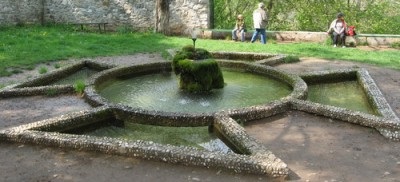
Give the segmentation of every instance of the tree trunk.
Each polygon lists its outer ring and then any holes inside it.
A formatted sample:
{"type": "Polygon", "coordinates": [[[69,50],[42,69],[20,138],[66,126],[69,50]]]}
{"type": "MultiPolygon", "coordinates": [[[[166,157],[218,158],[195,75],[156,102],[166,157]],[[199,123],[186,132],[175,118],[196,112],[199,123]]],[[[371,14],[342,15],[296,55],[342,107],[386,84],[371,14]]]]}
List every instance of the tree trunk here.
{"type": "Polygon", "coordinates": [[[169,27],[169,0],[157,0],[156,3],[156,20],[155,31],[163,34],[168,35],[170,34],[169,27]]]}

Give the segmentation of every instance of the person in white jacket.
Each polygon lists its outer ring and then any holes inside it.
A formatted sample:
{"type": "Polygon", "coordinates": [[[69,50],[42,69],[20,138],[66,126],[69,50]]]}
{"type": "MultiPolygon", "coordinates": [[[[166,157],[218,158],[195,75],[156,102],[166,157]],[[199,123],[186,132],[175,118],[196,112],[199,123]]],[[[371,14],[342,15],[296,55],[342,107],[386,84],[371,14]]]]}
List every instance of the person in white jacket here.
{"type": "Polygon", "coordinates": [[[266,44],[267,40],[266,32],[267,20],[268,22],[266,12],[264,9],[265,7],[264,3],[260,3],[259,2],[258,7],[253,13],[253,18],[254,28],[255,30],[252,36],[251,41],[253,44],[257,38],[260,33],[261,36],[261,42],[262,44],[266,44]]]}
{"type": "Polygon", "coordinates": [[[332,34],[333,36],[333,47],[337,47],[339,42],[339,37],[340,39],[340,41],[343,48],[345,48],[346,31],[347,27],[346,23],[344,19],[344,14],[342,13],[338,13],[337,15],[337,19],[333,20],[329,27],[328,34],[332,34]]]}

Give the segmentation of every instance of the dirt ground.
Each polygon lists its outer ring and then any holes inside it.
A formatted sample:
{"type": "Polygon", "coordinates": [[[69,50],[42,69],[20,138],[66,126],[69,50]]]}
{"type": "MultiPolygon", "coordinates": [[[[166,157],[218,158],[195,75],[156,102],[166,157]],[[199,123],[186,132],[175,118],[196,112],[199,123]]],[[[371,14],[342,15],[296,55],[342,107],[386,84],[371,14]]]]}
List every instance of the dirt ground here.
{"type": "MultiPolygon", "coordinates": [[[[400,182],[400,142],[390,141],[373,129],[298,111],[290,111],[284,114],[252,122],[245,126],[246,131],[288,164],[291,170],[288,181],[385,181],[400,182]]],[[[126,157],[108,155],[100,153],[54,148],[32,145],[17,144],[0,142],[0,181],[94,181],[98,182],[107,181],[161,181],[168,182],[201,181],[243,182],[256,181],[271,181],[264,176],[247,174],[238,174],[218,169],[211,169],[158,162],[126,157]]],[[[80,97],[72,96],[46,97],[39,96],[29,97],[0,99],[0,129],[49,118],[67,113],[91,108],[80,97]]],[[[400,71],[356,63],[341,61],[330,61],[312,58],[302,58],[299,63],[276,66],[279,68],[294,73],[310,71],[354,67],[361,67],[366,68],[379,87],[394,111],[399,117],[400,111],[400,71]]],[[[116,64],[126,64],[162,60],[159,55],[149,54],[139,54],[130,56],[95,58],[96,61],[110,62],[114,60],[116,64]]],[[[38,74],[37,69],[14,76],[0,79],[0,84],[5,84],[15,83],[38,74]]],[[[51,70],[52,65],[45,65],[51,70]]]]}

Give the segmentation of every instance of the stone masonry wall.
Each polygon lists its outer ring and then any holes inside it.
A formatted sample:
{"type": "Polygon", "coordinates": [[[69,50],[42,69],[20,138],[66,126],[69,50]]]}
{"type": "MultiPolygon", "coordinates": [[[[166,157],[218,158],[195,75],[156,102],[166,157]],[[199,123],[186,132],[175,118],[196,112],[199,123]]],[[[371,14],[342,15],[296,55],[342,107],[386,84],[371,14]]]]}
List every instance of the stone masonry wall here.
{"type": "Polygon", "coordinates": [[[171,4],[170,5],[170,21],[169,19],[170,24],[171,32],[175,34],[181,32],[186,35],[190,34],[194,29],[206,29],[210,27],[209,19],[210,13],[209,0],[170,0],[171,4]]]}
{"type": "Polygon", "coordinates": [[[16,24],[33,23],[41,23],[43,11],[43,0],[1,0],[0,3],[0,25],[16,24]]]}
{"type": "MultiPolygon", "coordinates": [[[[156,0],[2,0],[0,3],[0,25],[4,25],[22,23],[84,23],[90,23],[107,22],[110,28],[116,28],[122,25],[132,25],[134,29],[149,29],[154,28],[156,17],[156,0]]],[[[171,34],[183,34],[195,28],[209,28],[209,0],[170,0],[170,21],[171,34]]]]}

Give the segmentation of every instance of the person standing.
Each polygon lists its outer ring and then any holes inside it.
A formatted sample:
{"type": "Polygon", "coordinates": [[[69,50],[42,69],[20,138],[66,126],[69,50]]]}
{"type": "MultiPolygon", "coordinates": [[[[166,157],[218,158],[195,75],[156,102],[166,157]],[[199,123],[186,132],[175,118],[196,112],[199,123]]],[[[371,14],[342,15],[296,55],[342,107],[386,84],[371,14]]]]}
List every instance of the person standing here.
{"type": "Polygon", "coordinates": [[[332,33],[333,39],[333,47],[337,47],[339,40],[340,40],[342,47],[345,48],[346,31],[347,27],[346,23],[344,19],[344,14],[342,13],[338,13],[337,15],[337,19],[333,20],[329,27],[328,34],[332,33]]]}
{"type": "Polygon", "coordinates": [[[267,40],[265,39],[267,38],[266,33],[267,17],[265,9],[264,11],[265,6],[264,3],[260,3],[259,2],[258,7],[253,13],[253,18],[254,28],[255,30],[252,36],[251,41],[253,44],[257,38],[260,33],[261,36],[261,42],[262,44],[266,44],[267,40]]]}
{"type": "Polygon", "coordinates": [[[241,41],[244,42],[245,40],[245,34],[246,30],[245,27],[245,23],[243,15],[239,14],[237,17],[235,26],[233,30],[232,31],[232,40],[237,41],[238,37],[237,34],[240,33],[241,41]]]}

